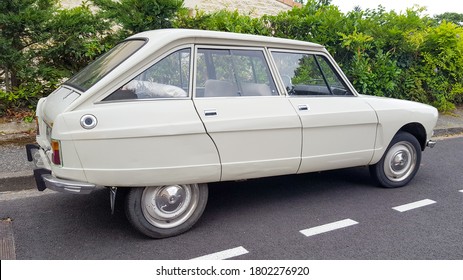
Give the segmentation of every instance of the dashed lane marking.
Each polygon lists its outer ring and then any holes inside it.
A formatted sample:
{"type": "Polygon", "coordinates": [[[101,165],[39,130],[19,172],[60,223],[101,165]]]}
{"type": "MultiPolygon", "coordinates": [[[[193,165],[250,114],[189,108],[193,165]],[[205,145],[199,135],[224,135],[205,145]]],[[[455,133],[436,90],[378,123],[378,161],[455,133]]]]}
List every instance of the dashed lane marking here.
{"type": "Polygon", "coordinates": [[[429,199],[425,199],[415,202],[409,203],[404,205],[398,206],[391,208],[393,209],[400,212],[403,212],[426,206],[436,203],[437,202],[429,199]]]}
{"type": "Polygon", "coordinates": [[[307,237],[308,237],[335,230],[358,224],[358,222],[351,219],[346,219],[327,224],[314,227],[299,231],[301,233],[307,237]]]}
{"type": "Polygon", "coordinates": [[[228,259],[234,257],[235,257],[249,253],[244,247],[240,246],[241,247],[238,247],[226,250],[211,254],[192,259],[194,260],[221,260],[228,259]]]}

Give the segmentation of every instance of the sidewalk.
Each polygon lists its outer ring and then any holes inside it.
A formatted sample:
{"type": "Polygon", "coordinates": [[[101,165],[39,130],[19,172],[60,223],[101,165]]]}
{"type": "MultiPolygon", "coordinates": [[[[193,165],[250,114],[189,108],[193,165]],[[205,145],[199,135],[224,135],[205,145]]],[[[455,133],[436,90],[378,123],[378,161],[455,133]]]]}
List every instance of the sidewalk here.
{"type": "Polygon", "coordinates": [[[34,166],[33,164],[27,161],[24,145],[27,143],[33,143],[35,140],[35,123],[13,122],[0,119],[0,192],[26,189],[35,188],[35,183],[32,170],[34,166]]]}
{"type": "MultiPolygon", "coordinates": [[[[0,192],[11,191],[17,191],[27,189],[35,188],[35,182],[33,178],[33,164],[27,161],[24,145],[27,143],[34,143],[34,135],[35,123],[30,124],[19,122],[0,122],[0,192]]],[[[435,130],[435,138],[439,138],[454,135],[463,134],[463,105],[450,114],[440,114],[435,130]]]]}
{"type": "Polygon", "coordinates": [[[440,114],[436,125],[435,132],[435,137],[440,137],[454,135],[463,133],[463,106],[456,108],[451,114],[440,114]]]}

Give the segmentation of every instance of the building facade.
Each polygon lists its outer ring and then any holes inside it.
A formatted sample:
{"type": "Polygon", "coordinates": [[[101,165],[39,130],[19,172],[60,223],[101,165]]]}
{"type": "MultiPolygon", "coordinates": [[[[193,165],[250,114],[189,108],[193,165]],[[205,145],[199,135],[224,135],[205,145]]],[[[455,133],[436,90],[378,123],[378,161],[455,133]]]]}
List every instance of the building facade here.
{"type": "MultiPolygon", "coordinates": [[[[275,15],[280,12],[289,10],[296,6],[302,5],[291,0],[220,0],[184,0],[184,6],[193,12],[197,10],[208,12],[215,12],[224,9],[232,11],[236,10],[243,14],[246,14],[255,17],[259,17],[266,14],[271,15],[275,15]]],[[[69,8],[77,6],[81,4],[84,0],[61,0],[61,5],[65,8],[69,8]]]]}
{"type": "Polygon", "coordinates": [[[240,13],[249,15],[254,17],[258,17],[262,16],[266,14],[271,15],[275,15],[283,11],[291,10],[295,5],[300,6],[300,4],[295,2],[291,0],[250,0],[246,1],[238,0],[184,0],[184,6],[192,10],[201,10],[207,12],[212,12],[224,9],[232,11],[238,10],[240,13]]]}

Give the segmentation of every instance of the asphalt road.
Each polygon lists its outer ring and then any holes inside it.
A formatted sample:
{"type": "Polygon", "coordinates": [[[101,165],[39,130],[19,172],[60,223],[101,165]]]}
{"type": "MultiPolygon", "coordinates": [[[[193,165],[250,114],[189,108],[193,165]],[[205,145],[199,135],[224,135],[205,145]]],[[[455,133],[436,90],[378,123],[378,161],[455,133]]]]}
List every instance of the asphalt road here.
{"type": "Polygon", "coordinates": [[[108,191],[103,189],[90,195],[78,195],[64,194],[47,191],[43,193],[34,190],[0,193],[0,219],[11,218],[17,259],[189,259],[201,257],[210,258],[254,259],[400,259],[463,259],[463,137],[440,140],[434,149],[424,151],[421,168],[414,180],[407,187],[396,189],[384,189],[373,186],[367,168],[355,168],[318,173],[270,178],[238,182],[211,184],[209,202],[201,219],[189,232],[176,237],[159,240],[148,239],[132,229],[125,217],[120,195],[115,215],[110,215],[108,191]],[[421,207],[402,212],[392,208],[419,201],[421,207]]]}

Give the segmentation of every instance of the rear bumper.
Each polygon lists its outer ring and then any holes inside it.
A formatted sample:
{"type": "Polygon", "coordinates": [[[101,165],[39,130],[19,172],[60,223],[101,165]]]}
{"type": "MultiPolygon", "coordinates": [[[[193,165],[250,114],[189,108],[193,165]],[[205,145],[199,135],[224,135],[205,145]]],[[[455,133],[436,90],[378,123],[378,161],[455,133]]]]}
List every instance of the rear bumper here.
{"type": "Polygon", "coordinates": [[[92,192],[98,186],[86,182],[82,182],[64,179],[60,179],[53,176],[50,168],[47,168],[47,160],[45,154],[40,146],[35,144],[27,144],[26,146],[27,160],[34,163],[36,167],[34,170],[34,176],[36,183],[37,188],[40,192],[47,188],[59,192],[79,194],[87,194],[92,192]]]}

